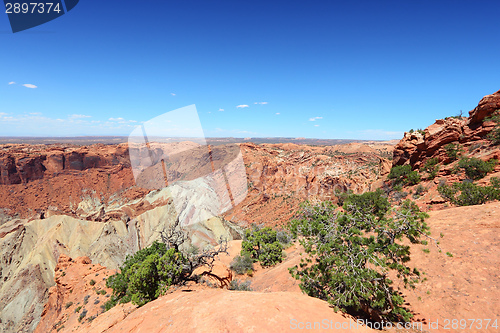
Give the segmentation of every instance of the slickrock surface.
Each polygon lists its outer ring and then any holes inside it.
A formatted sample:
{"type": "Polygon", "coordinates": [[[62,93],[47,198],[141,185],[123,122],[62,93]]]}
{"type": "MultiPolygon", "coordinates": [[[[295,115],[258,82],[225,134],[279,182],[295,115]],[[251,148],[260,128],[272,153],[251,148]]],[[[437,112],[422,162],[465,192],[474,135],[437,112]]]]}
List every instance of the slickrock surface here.
{"type": "MultiPolygon", "coordinates": [[[[101,313],[90,322],[86,319],[79,323],[72,308],[60,310],[55,304],[65,304],[69,301],[78,302],[88,293],[89,288],[84,284],[93,274],[83,275],[83,282],[71,278],[70,270],[75,266],[75,271],[84,271],[89,265],[74,259],[65,269],[67,280],[56,273],[58,284],[53,288],[41,322],[54,324],[63,319],[57,328],[64,326],[60,332],[294,332],[290,325],[291,318],[307,323],[327,319],[336,322],[349,322],[349,317],[336,313],[324,302],[301,294],[297,281],[290,276],[288,268],[300,263],[300,246],[294,245],[286,250],[287,255],[283,263],[264,269],[256,265],[254,276],[234,275],[228,278],[243,280],[250,280],[253,291],[246,292],[212,289],[199,284],[180,288],[140,308],[130,305],[120,305],[105,313],[101,313]],[[62,289],[61,297],[55,298],[54,293],[62,289]],[[71,282],[85,287],[73,288],[71,282]],[[68,293],[72,288],[79,296],[68,293]],[[51,301],[58,298],[58,303],[51,301]]],[[[440,242],[441,253],[430,241],[430,253],[424,253],[422,245],[412,245],[412,263],[426,272],[427,281],[418,285],[415,290],[403,290],[410,308],[415,314],[414,322],[419,323],[425,332],[471,332],[470,328],[465,330],[445,328],[446,320],[475,319],[498,319],[500,304],[500,275],[497,270],[500,265],[500,237],[497,231],[500,227],[500,202],[495,202],[484,205],[467,207],[459,207],[433,212],[427,222],[433,234],[440,242]],[[438,329],[430,329],[429,324],[439,322],[438,329]],[[450,251],[452,258],[445,253],[450,251]]],[[[241,250],[241,241],[231,241],[228,255],[222,254],[219,259],[220,272],[224,274],[231,261],[241,250]]],[[[109,274],[98,265],[93,270],[109,274]]],[[[494,327],[480,331],[489,332],[498,332],[494,327]]],[[[416,332],[409,330],[395,330],[399,332],[416,332]]],[[[63,257],[62,262],[67,263],[67,258],[63,257]]]]}
{"type": "MultiPolygon", "coordinates": [[[[138,309],[131,304],[119,305],[104,313],[100,306],[108,299],[104,296],[97,295],[96,291],[103,290],[109,295],[110,290],[106,289],[102,277],[115,273],[97,265],[92,265],[88,257],[81,257],[74,260],[62,255],[56,267],[56,286],[50,288],[48,301],[44,308],[42,319],[35,332],[39,333],[54,332],[208,332],[291,332],[293,325],[327,321],[331,325],[337,322],[342,323],[348,328],[339,332],[375,332],[360,325],[357,329],[349,329],[350,317],[334,312],[326,302],[301,294],[296,285],[281,285],[280,289],[274,289],[272,293],[263,283],[272,286],[276,284],[273,277],[280,279],[291,279],[286,269],[296,263],[299,256],[294,249],[290,249],[291,256],[285,262],[275,268],[281,268],[280,276],[276,276],[272,269],[257,269],[254,279],[260,278],[261,285],[252,292],[232,291],[225,289],[209,288],[202,285],[193,285],[177,288],[170,293],[138,309]],[[78,320],[85,309],[86,316],[78,320]],[[89,286],[92,279],[96,281],[95,285],[89,286]],[[75,312],[79,305],[83,307],[75,312]]],[[[230,255],[221,255],[219,265],[226,268],[234,256],[238,254],[241,248],[241,241],[231,241],[229,249],[230,255]]]]}

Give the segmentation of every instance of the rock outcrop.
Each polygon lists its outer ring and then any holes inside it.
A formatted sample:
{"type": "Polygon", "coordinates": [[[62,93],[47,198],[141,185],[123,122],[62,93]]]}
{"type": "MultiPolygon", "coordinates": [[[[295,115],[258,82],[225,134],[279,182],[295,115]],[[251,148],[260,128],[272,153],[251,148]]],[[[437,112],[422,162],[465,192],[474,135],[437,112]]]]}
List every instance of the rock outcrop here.
{"type": "MultiPolygon", "coordinates": [[[[166,295],[139,308],[130,303],[118,305],[106,312],[100,307],[106,300],[112,290],[105,288],[103,278],[115,273],[97,265],[92,265],[87,257],[72,259],[62,254],[55,269],[56,286],[50,288],[48,300],[45,306],[40,323],[36,329],[35,333],[44,333],[54,329],[61,333],[70,332],[221,332],[288,332],[296,325],[304,325],[308,322],[327,320],[331,324],[354,321],[352,317],[337,313],[324,301],[309,297],[301,293],[296,280],[291,277],[287,268],[300,262],[300,257],[296,250],[289,249],[287,259],[281,264],[271,269],[257,268],[252,281],[253,292],[229,291],[225,285],[219,285],[219,279],[214,279],[209,275],[204,276],[210,284],[220,288],[209,288],[204,285],[191,284],[181,287],[172,287],[166,295]],[[105,296],[96,293],[104,289],[105,296]],[[96,282],[93,286],[89,286],[92,279],[96,282]],[[291,279],[294,284],[284,282],[291,279]],[[80,306],[79,312],[74,311],[80,306]]],[[[212,274],[224,279],[228,265],[241,249],[241,241],[231,241],[228,249],[229,255],[221,254],[215,264],[212,274]]],[[[375,332],[361,325],[347,327],[344,323],[345,332],[375,332]]]]}
{"type": "MultiPolygon", "coordinates": [[[[149,209],[128,221],[112,219],[105,222],[90,221],[65,215],[56,215],[43,219],[27,220],[13,219],[0,226],[0,278],[2,282],[0,289],[0,310],[1,332],[32,332],[37,325],[48,295],[47,291],[54,283],[54,268],[61,255],[67,255],[71,257],[87,256],[93,261],[112,269],[122,264],[126,257],[149,245],[159,238],[159,232],[176,222],[178,214],[171,202],[167,200],[169,192],[165,189],[161,191],[154,191],[147,196],[122,207],[116,207],[117,211],[123,210],[130,211],[141,202],[149,203],[149,209]]],[[[202,248],[208,245],[215,245],[221,237],[230,240],[239,238],[241,232],[239,228],[220,218],[215,217],[206,221],[184,227],[191,241],[185,245],[193,244],[202,248]]],[[[199,209],[203,210],[203,203],[197,202],[199,209]]],[[[191,209],[188,204],[185,209],[191,209]]]]}
{"type": "MultiPolygon", "coordinates": [[[[460,117],[452,117],[438,120],[432,125],[426,128],[424,134],[419,132],[405,133],[404,138],[395,146],[394,150],[393,165],[411,164],[413,168],[419,168],[426,160],[434,157],[438,158],[440,162],[448,162],[448,157],[445,151],[444,146],[450,143],[456,143],[461,144],[465,147],[469,147],[475,144],[482,143],[487,144],[486,135],[495,127],[495,123],[490,121],[484,121],[486,117],[491,116],[495,111],[500,109],[500,90],[490,95],[485,96],[479,103],[477,107],[470,111],[468,118],[460,117]]],[[[492,155],[487,158],[495,157],[500,155],[492,155]]]]}
{"type": "MultiPolygon", "coordinates": [[[[316,147],[291,144],[264,145],[240,144],[247,172],[249,194],[245,200],[222,217],[216,217],[210,204],[214,196],[208,187],[195,181],[177,183],[171,188],[152,191],[136,186],[128,158],[126,145],[95,145],[84,147],[65,145],[0,145],[0,265],[0,332],[31,332],[36,326],[48,297],[48,289],[54,285],[54,269],[61,254],[73,257],[87,256],[95,263],[114,269],[120,266],[127,255],[147,246],[157,239],[161,230],[174,222],[177,218],[194,218],[203,222],[187,226],[191,242],[198,246],[214,245],[219,238],[240,239],[241,229],[229,221],[236,222],[243,226],[253,222],[274,225],[284,222],[296,211],[303,200],[332,199],[335,190],[351,189],[358,192],[368,189],[383,178],[390,168],[390,163],[385,157],[392,146],[373,143],[369,145],[353,144],[344,146],[316,147]],[[182,206],[173,205],[171,198],[181,191],[189,194],[182,206]]],[[[185,161],[196,160],[196,155],[192,158],[180,161],[178,165],[188,170],[194,167],[185,161]]]]}
{"type": "MultiPolygon", "coordinates": [[[[256,263],[253,276],[240,275],[232,278],[251,281],[252,291],[233,291],[196,285],[181,287],[138,309],[131,304],[119,305],[104,313],[100,307],[107,298],[97,295],[93,289],[109,291],[100,279],[114,272],[97,265],[91,265],[87,258],[72,260],[62,254],[55,270],[56,286],[52,287],[37,332],[47,332],[52,326],[61,333],[68,332],[206,332],[294,332],[292,319],[305,323],[326,321],[336,323],[348,323],[351,317],[337,313],[325,302],[302,294],[295,279],[288,273],[288,268],[300,264],[302,247],[295,245],[286,250],[287,255],[282,263],[270,268],[262,268],[256,263]],[[86,315],[79,323],[81,313],[75,313],[75,308],[83,303],[87,294],[86,315]],[[90,279],[95,279],[96,283],[92,288],[89,283],[90,279]],[[73,303],[65,309],[69,301],[73,303]]],[[[483,326],[482,332],[498,332],[492,325],[500,307],[500,278],[498,274],[500,239],[496,231],[500,226],[500,202],[495,202],[479,206],[461,207],[432,212],[427,222],[434,237],[443,234],[439,246],[442,252],[433,244],[426,246],[412,244],[410,266],[414,265],[423,270],[428,281],[416,285],[416,289],[406,289],[394,278],[395,283],[405,295],[408,306],[416,315],[412,320],[415,330],[396,330],[396,332],[450,332],[451,320],[461,318],[476,319],[492,319],[489,329],[483,326]],[[438,321],[438,326],[428,326],[438,321]],[[450,324],[446,326],[446,320],[450,320],[450,324]],[[427,247],[431,251],[422,251],[427,247]]],[[[221,274],[241,249],[241,241],[231,241],[229,245],[229,255],[222,254],[217,261],[221,274]]],[[[471,332],[459,327],[452,332],[471,332]]],[[[359,326],[360,332],[367,329],[359,326]]]]}
{"type": "Polygon", "coordinates": [[[353,144],[334,146],[303,146],[292,144],[269,144],[257,145],[249,143],[240,144],[247,171],[247,179],[249,190],[246,199],[234,209],[224,215],[226,219],[245,225],[253,223],[271,225],[279,225],[289,220],[298,209],[300,203],[306,200],[314,201],[321,200],[336,200],[335,193],[350,190],[357,194],[377,187],[377,182],[381,182],[390,170],[391,162],[382,156],[390,146],[385,146],[353,144]]]}
{"type": "Polygon", "coordinates": [[[81,171],[94,168],[102,168],[115,166],[120,164],[125,166],[129,166],[128,149],[126,144],[122,144],[114,146],[107,146],[98,144],[87,147],[56,145],[47,149],[45,145],[37,145],[33,146],[24,144],[19,144],[15,145],[4,145],[0,146],[0,185],[25,184],[31,181],[39,179],[67,170],[81,171]]]}

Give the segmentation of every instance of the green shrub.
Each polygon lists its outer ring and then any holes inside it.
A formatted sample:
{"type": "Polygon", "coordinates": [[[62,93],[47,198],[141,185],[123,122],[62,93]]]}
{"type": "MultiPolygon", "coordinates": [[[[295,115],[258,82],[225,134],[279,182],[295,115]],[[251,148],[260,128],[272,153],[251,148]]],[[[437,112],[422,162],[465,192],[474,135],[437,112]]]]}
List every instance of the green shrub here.
{"type": "Polygon", "coordinates": [[[468,178],[475,180],[480,179],[486,176],[490,172],[494,169],[498,161],[494,159],[492,159],[486,162],[474,157],[470,158],[462,157],[458,164],[458,168],[464,170],[468,178]]]}
{"type": "Polygon", "coordinates": [[[199,276],[194,273],[195,269],[202,266],[212,267],[217,256],[221,253],[227,253],[227,241],[220,239],[221,246],[216,249],[207,249],[201,252],[195,247],[186,247],[181,251],[181,247],[188,238],[179,224],[179,219],[174,224],[160,232],[162,242],[156,241],[148,247],[138,251],[132,256],[127,257],[119,272],[109,277],[106,281],[106,286],[113,289],[113,294],[104,306],[107,311],[117,304],[131,302],[137,305],[141,306],[165,293],[173,285],[178,285],[190,281],[199,281],[199,276]]]}
{"type": "Polygon", "coordinates": [[[240,282],[240,281],[236,279],[231,281],[228,289],[230,290],[245,291],[252,291],[252,289],[250,287],[251,281],[244,281],[240,282]]]}
{"type": "Polygon", "coordinates": [[[89,283],[90,287],[91,286],[95,285],[96,281],[92,279],[91,279],[89,283]]]}
{"type": "Polygon", "coordinates": [[[81,310],[82,306],[78,306],[75,310],[74,312],[77,313],[81,310]]]}
{"type": "Polygon", "coordinates": [[[418,129],[415,131],[412,129],[411,128],[409,132],[410,134],[416,132],[422,134],[420,135],[425,135],[425,131],[421,129],[418,129]]]}
{"type": "MultiPolygon", "coordinates": [[[[188,263],[183,254],[173,249],[167,249],[165,244],[155,241],[150,247],[140,250],[132,257],[128,257],[121,268],[121,272],[109,277],[106,282],[106,286],[113,289],[113,294],[122,301],[126,301],[131,300],[133,304],[141,306],[152,300],[157,298],[172,285],[179,283],[182,279],[183,266],[188,263]]],[[[111,300],[107,302],[113,303],[111,300]]]]}
{"type": "Polygon", "coordinates": [[[401,166],[396,166],[392,167],[388,176],[388,179],[392,179],[395,186],[403,184],[414,185],[418,184],[421,180],[420,176],[417,171],[412,171],[410,165],[403,165],[401,166]]]}
{"type": "Polygon", "coordinates": [[[441,196],[452,203],[459,206],[464,206],[484,204],[485,203],[492,200],[496,200],[500,199],[500,180],[496,177],[491,179],[491,186],[478,186],[469,181],[459,182],[455,183],[450,186],[446,184],[438,186],[438,191],[441,196]]]}
{"type": "Polygon", "coordinates": [[[428,173],[427,179],[434,179],[437,175],[439,171],[440,167],[438,163],[439,163],[439,159],[437,158],[432,158],[428,160],[427,160],[423,167],[424,171],[428,173]]]}
{"type": "Polygon", "coordinates": [[[117,305],[120,299],[120,298],[116,297],[118,296],[112,295],[108,301],[104,304],[104,310],[107,311],[114,307],[116,305],[117,305]]]}
{"type": "Polygon", "coordinates": [[[446,145],[445,144],[444,148],[448,157],[449,157],[451,161],[453,161],[457,160],[460,154],[463,153],[463,149],[458,143],[456,144],[450,143],[446,145]]]}
{"type": "Polygon", "coordinates": [[[68,302],[65,304],[65,308],[67,309],[73,305],[73,302],[68,302]]]}
{"type": "Polygon", "coordinates": [[[400,166],[396,166],[392,167],[388,176],[389,179],[402,179],[407,176],[410,171],[411,173],[411,166],[409,165],[402,165],[400,166]]]}
{"type": "Polygon", "coordinates": [[[390,207],[390,203],[382,190],[378,189],[377,191],[373,192],[366,192],[362,194],[350,194],[346,199],[343,206],[346,211],[352,213],[358,211],[362,214],[369,215],[374,215],[380,218],[384,216],[390,207]]]}
{"type": "MultiPolygon", "coordinates": [[[[397,192],[402,191],[403,187],[403,186],[399,184],[394,186],[393,185],[392,191],[396,191],[397,192]]],[[[392,190],[388,191],[391,192],[391,191],[392,190]]]]}
{"type": "Polygon", "coordinates": [[[343,191],[344,190],[335,189],[334,191],[334,195],[337,199],[337,204],[340,206],[342,206],[345,200],[352,192],[351,190],[343,191]]]}
{"type": "Polygon", "coordinates": [[[411,171],[408,175],[406,179],[406,183],[409,185],[414,185],[418,184],[421,180],[421,178],[418,172],[416,171],[411,171]]]}
{"type": "Polygon", "coordinates": [[[277,233],[276,237],[279,242],[285,247],[286,247],[291,243],[292,239],[291,235],[286,231],[284,230],[278,230],[277,233]]]}
{"type": "Polygon", "coordinates": [[[407,197],[409,193],[404,191],[396,191],[392,193],[392,196],[391,196],[394,201],[399,203],[401,200],[407,197]]]}
{"type": "Polygon", "coordinates": [[[500,144],[500,110],[496,110],[494,114],[491,117],[485,118],[485,121],[492,121],[496,123],[497,124],[493,129],[488,135],[487,138],[492,141],[492,143],[496,145],[500,144]]]}
{"type": "Polygon", "coordinates": [[[236,256],[233,260],[230,265],[230,269],[241,275],[253,272],[253,259],[249,256],[251,255],[247,254],[243,256],[236,256]]]}
{"type": "Polygon", "coordinates": [[[424,221],[427,215],[419,210],[416,204],[408,200],[397,209],[388,209],[384,203],[378,212],[383,214],[365,213],[369,210],[357,200],[351,200],[352,206],[344,212],[337,212],[333,204],[325,202],[315,206],[308,204],[303,205],[299,218],[290,222],[290,229],[294,237],[302,236],[298,239],[308,256],[301,264],[290,269],[291,275],[300,280],[300,287],[307,294],[327,301],[336,308],[352,314],[363,313],[368,316],[372,313],[376,313],[381,317],[374,320],[409,320],[412,316],[411,312],[404,308],[404,299],[393,286],[393,282],[388,277],[388,271],[394,270],[405,286],[413,287],[422,280],[420,271],[416,268],[411,268],[406,264],[410,259],[410,246],[404,244],[405,239],[412,243],[423,243],[423,237],[429,234],[429,229],[424,221]]]}
{"type": "Polygon", "coordinates": [[[80,323],[87,314],[87,310],[85,308],[80,315],[78,319],[78,320],[80,323]]]}
{"type": "Polygon", "coordinates": [[[419,184],[421,185],[418,185],[415,189],[414,197],[418,197],[427,191],[427,187],[426,189],[423,185],[419,184]]]}
{"type": "Polygon", "coordinates": [[[272,266],[282,261],[283,257],[283,246],[277,239],[277,232],[269,227],[260,228],[256,227],[245,231],[245,235],[242,244],[241,256],[249,255],[254,261],[260,262],[262,266],[272,266]]]}

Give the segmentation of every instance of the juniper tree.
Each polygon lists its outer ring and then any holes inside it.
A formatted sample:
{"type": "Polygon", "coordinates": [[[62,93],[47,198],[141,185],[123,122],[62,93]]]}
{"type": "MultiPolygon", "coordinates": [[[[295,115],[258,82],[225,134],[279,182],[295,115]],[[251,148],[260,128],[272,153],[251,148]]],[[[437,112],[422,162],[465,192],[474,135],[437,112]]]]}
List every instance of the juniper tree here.
{"type": "Polygon", "coordinates": [[[305,204],[298,218],[292,221],[289,226],[293,235],[298,238],[308,255],[299,265],[290,269],[291,275],[300,280],[300,287],[307,294],[327,301],[337,309],[352,313],[360,313],[374,320],[409,320],[412,315],[403,305],[404,299],[393,286],[393,282],[389,277],[389,272],[393,271],[406,287],[414,288],[423,278],[420,270],[407,266],[410,259],[410,246],[403,243],[405,239],[414,244],[427,244],[426,239],[430,237],[429,229],[424,220],[428,215],[420,210],[415,203],[407,200],[398,208],[391,209],[386,199],[380,191],[356,195],[352,195],[344,202],[343,211],[336,210],[336,206],[328,202],[317,205],[305,204]]]}

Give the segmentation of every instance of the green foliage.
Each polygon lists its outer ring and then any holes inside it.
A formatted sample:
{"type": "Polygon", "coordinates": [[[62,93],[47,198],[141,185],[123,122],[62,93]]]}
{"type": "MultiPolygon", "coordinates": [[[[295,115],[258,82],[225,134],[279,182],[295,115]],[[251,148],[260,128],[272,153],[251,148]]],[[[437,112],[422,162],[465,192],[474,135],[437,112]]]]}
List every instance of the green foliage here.
{"type": "Polygon", "coordinates": [[[410,171],[411,173],[411,166],[409,165],[403,165],[401,166],[396,166],[392,167],[388,176],[389,179],[401,179],[405,177],[410,171]]]}
{"type": "Polygon", "coordinates": [[[418,184],[421,180],[421,178],[418,172],[416,171],[412,171],[407,175],[406,182],[409,185],[414,185],[418,184]]]}
{"type": "Polygon", "coordinates": [[[352,192],[351,190],[345,191],[343,191],[336,189],[335,188],[334,195],[337,199],[337,204],[340,206],[342,206],[345,200],[352,192]]]}
{"type": "Polygon", "coordinates": [[[460,154],[463,153],[463,149],[458,143],[456,144],[450,143],[446,145],[445,144],[444,148],[448,157],[449,157],[451,161],[453,161],[457,160],[460,154]]]}
{"type": "Polygon", "coordinates": [[[410,165],[404,165],[400,166],[396,166],[392,167],[388,176],[388,179],[392,179],[395,186],[404,184],[407,185],[414,185],[418,184],[421,180],[420,176],[417,171],[412,171],[410,165]]]}
{"type": "Polygon", "coordinates": [[[228,289],[230,290],[245,291],[252,291],[252,289],[250,287],[251,281],[248,281],[250,280],[240,282],[238,279],[236,279],[231,281],[228,289]]]}
{"type": "Polygon", "coordinates": [[[233,260],[230,265],[230,269],[241,275],[244,274],[252,273],[253,271],[253,260],[248,253],[242,256],[236,256],[233,260]]]}
{"type": "Polygon", "coordinates": [[[425,131],[421,129],[418,129],[415,131],[412,129],[411,128],[409,132],[410,134],[416,132],[422,134],[420,135],[425,135],[425,131]]]}
{"type": "Polygon", "coordinates": [[[117,297],[118,296],[112,295],[109,300],[104,305],[104,310],[107,311],[114,307],[116,305],[117,305],[120,299],[117,297]]]}
{"type": "Polygon", "coordinates": [[[80,323],[87,314],[87,310],[85,308],[80,315],[78,319],[78,320],[80,323]]]}
{"type": "Polygon", "coordinates": [[[462,157],[458,164],[458,168],[464,170],[468,178],[475,180],[480,179],[486,176],[490,172],[494,169],[498,161],[494,159],[492,159],[486,162],[474,157],[470,158],[462,157]]]}
{"type": "Polygon", "coordinates": [[[423,167],[424,171],[427,172],[428,176],[427,179],[434,179],[437,175],[439,171],[440,167],[438,163],[439,163],[439,159],[435,157],[427,160],[423,167]]]}
{"type": "Polygon", "coordinates": [[[65,308],[67,309],[73,305],[73,302],[68,302],[65,304],[65,308]]]}
{"type": "Polygon", "coordinates": [[[278,230],[277,233],[276,237],[279,242],[285,247],[288,247],[290,244],[292,240],[292,236],[287,231],[283,230],[278,230]]]}
{"type": "Polygon", "coordinates": [[[415,189],[415,191],[414,196],[418,197],[423,194],[423,193],[427,191],[427,188],[426,188],[420,184],[421,185],[418,185],[415,189]]]}
{"type": "Polygon", "coordinates": [[[346,199],[343,206],[346,211],[353,213],[357,211],[362,214],[369,215],[374,215],[379,218],[381,218],[386,214],[390,207],[390,204],[388,200],[384,195],[384,192],[379,188],[376,192],[366,192],[362,194],[350,194],[346,199]]]}
{"type": "Polygon", "coordinates": [[[496,110],[494,114],[491,117],[485,118],[485,121],[492,121],[496,123],[497,124],[493,129],[488,135],[488,139],[492,141],[492,143],[496,145],[500,144],[500,110],[496,110]]]}
{"type": "MultiPolygon", "coordinates": [[[[194,273],[195,269],[202,266],[212,268],[216,257],[221,253],[227,253],[227,241],[220,239],[220,247],[213,249],[205,249],[201,251],[193,246],[181,247],[188,238],[177,219],[172,225],[160,232],[162,242],[155,241],[148,247],[138,251],[132,256],[127,257],[119,272],[107,279],[106,286],[113,289],[113,293],[104,307],[107,311],[117,304],[131,302],[137,305],[141,306],[165,293],[170,286],[182,284],[188,281],[198,281],[200,276],[194,273]]],[[[199,274],[203,275],[207,272],[199,274]]]]}
{"type": "Polygon", "coordinates": [[[106,282],[106,286],[113,289],[113,296],[106,304],[106,309],[110,308],[119,301],[122,302],[131,301],[135,304],[141,306],[152,300],[156,299],[172,285],[180,282],[182,278],[183,266],[188,262],[182,253],[173,249],[167,249],[165,244],[155,241],[151,246],[139,251],[133,256],[128,256],[119,273],[109,277],[106,282]]]}
{"type": "Polygon", "coordinates": [[[495,177],[490,180],[492,186],[479,186],[474,184],[470,181],[459,182],[455,183],[450,186],[446,184],[438,186],[438,191],[441,196],[452,203],[459,206],[464,206],[484,204],[485,203],[492,200],[496,200],[500,199],[500,179],[495,177]]]}
{"type": "Polygon", "coordinates": [[[89,283],[90,287],[91,286],[95,285],[96,281],[92,279],[91,279],[89,283]]]}
{"type": "Polygon", "coordinates": [[[78,306],[75,310],[74,312],[77,313],[81,310],[82,306],[78,306]]]}
{"type": "Polygon", "coordinates": [[[423,242],[422,238],[429,234],[429,229],[424,220],[428,216],[413,202],[407,200],[397,209],[390,209],[386,198],[380,193],[363,196],[373,198],[370,209],[365,206],[366,200],[359,199],[360,195],[352,195],[344,204],[344,212],[335,211],[335,206],[328,201],[315,206],[308,204],[303,205],[299,218],[292,221],[289,226],[294,237],[302,236],[298,239],[308,256],[301,264],[290,269],[291,274],[301,281],[300,287],[307,294],[327,301],[338,309],[351,313],[362,312],[376,320],[409,320],[412,315],[404,306],[404,299],[392,286],[393,282],[388,277],[388,271],[395,271],[398,278],[402,280],[405,286],[412,287],[421,280],[421,272],[406,265],[410,259],[410,247],[403,244],[405,239],[414,244],[423,242]],[[371,314],[376,313],[378,318],[373,318],[371,314]]]}
{"type": "Polygon", "coordinates": [[[242,244],[241,256],[249,255],[254,261],[260,262],[262,266],[272,266],[282,261],[283,257],[283,245],[277,240],[277,231],[276,231],[269,227],[260,228],[254,227],[254,228],[245,230],[245,235],[242,244]]]}

